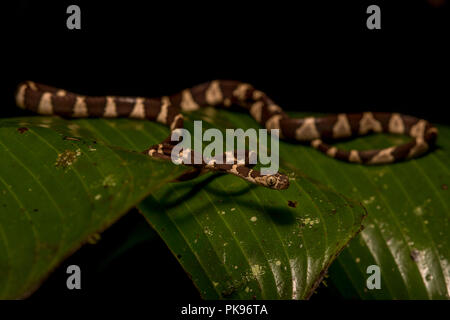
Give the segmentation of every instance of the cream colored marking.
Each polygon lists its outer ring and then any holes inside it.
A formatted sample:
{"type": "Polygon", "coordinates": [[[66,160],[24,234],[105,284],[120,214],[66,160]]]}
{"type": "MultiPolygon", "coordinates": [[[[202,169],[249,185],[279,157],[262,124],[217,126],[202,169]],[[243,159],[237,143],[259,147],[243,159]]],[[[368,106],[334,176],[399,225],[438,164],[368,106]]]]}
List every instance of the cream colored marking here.
{"type": "Polygon", "coordinates": [[[205,167],[208,168],[213,168],[216,163],[217,160],[216,159],[212,159],[208,161],[205,167]]]}
{"type": "MultiPolygon", "coordinates": [[[[252,171],[253,173],[253,168],[252,170],[251,168],[246,178],[248,181],[255,183],[255,179],[251,176],[252,171]]],[[[233,209],[232,211],[234,211],[233,209]]]]}
{"type": "Polygon", "coordinates": [[[38,90],[34,82],[32,81],[28,81],[27,83],[30,88],[34,91],[37,91],[38,90]]]}
{"type": "Polygon", "coordinates": [[[265,126],[267,130],[276,129],[280,129],[280,121],[282,117],[281,115],[277,114],[275,115],[274,115],[267,120],[265,126]]]}
{"type": "Polygon", "coordinates": [[[157,152],[161,154],[164,154],[163,149],[163,144],[159,144],[158,147],[157,152]]]}
{"type": "Polygon", "coordinates": [[[351,127],[348,118],[345,114],[342,113],[337,115],[337,121],[335,124],[332,129],[333,133],[333,138],[343,138],[351,136],[351,127]]]}
{"type": "Polygon", "coordinates": [[[25,91],[27,87],[27,85],[23,84],[19,89],[16,96],[16,103],[20,108],[24,109],[25,107],[25,91]]]}
{"type": "Polygon", "coordinates": [[[261,123],[262,113],[262,108],[264,103],[260,101],[257,102],[256,102],[250,107],[250,111],[249,111],[253,118],[259,123],[261,123]]]}
{"type": "Polygon", "coordinates": [[[162,103],[160,112],[159,113],[157,117],[156,121],[161,123],[166,124],[167,122],[168,109],[170,105],[170,101],[168,97],[166,96],[165,95],[162,99],[161,103],[162,103]]]}
{"type": "Polygon", "coordinates": [[[175,129],[176,124],[178,119],[183,118],[182,114],[177,114],[171,124],[170,127],[171,130],[175,129]]]}
{"type": "Polygon", "coordinates": [[[253,99],[256,100],[257,100],[263,97],[264,93],[258,90],[254,90],[253,95],[253,99]]]}
{"type": "Polygon", "coordinates": [[[239,84],[237,88],[233,91],[233,96],[240,100],[245,100],[247,89],[248,91],[251,87],[251,85],[244,83],[243,84],[239,84]]]}
{"type": "Polygon", "coordinates": [[[148,153],[150,155],[148,156],[153,156],[153,155],[156,151],[154,149],[150,149],[148,153]]]}
{"type": "Polygon", "coordinates": [[[253,181],[262,185],[267,186],[267,185],[266,181],[265,176],[261,176],[254,178],[253,181]]]}
{"type": "Polygon", "coordinates": [[[316,139],[311,141],[311,145],[312,147],[317,149],[319,146],[320,145],[322,144],[322,140],[320,139],[316,139]]]}
{"type": "Polygon", "coordinates": [[[192,149],[188,148],[181,150],[179,154],[181,157],[183,162],[187,162],[192,163],[191,159],[192,159],[193,154],[192,149]]]}
{"type": "Polygon", "coordinates": [[[56,94],[57,96],[61,97],[66,96],[67,92],[64,90],[61,89],[57,91],[56,94]]]}
{"type": "Polygon", "coordinates": [[[236,164],[234,164],[229,171],[234,174],[237,175],[239,175],[239,172],[237,170],[238,165],[236,164]]]}
{"type": "Polygon", "coordinates": [[[362,117],[360,121],[359,132],[361,134],[365,134],[371,130],[372,130],[377,133],[382,132],[382,126],[380,122],[374,118],[372,113],[370,112],[364,112],[362,117]]]}
{"type": "Polygon", "coordinates": [[[222,92],[220,88],[219,81],[215,80],[213,81],[212,81],[209,87],[206,91],[205,94],[206,102],[211,105],[215,105],[219,104],[223,101],[223,97],[222,92]]]}
{"type": "Polygon", "coordinates": [[[225,106],[227,107],[231,106],[231,100],[229,98],[225,98],[224,103],[225,106]]]}
{"type": "Polygon", "coordinates": [[[305,118],[301,126],[296,129],[295,134],[295,138],[300,141],[308,141],[316,139],[320,137],[320,135],[315,125],[315,119],[312,117],[307,117],[309,118],[305,118]]]}
{"type": "Polygon", "coordinates": [[[390,118],[388,126],[389,132],[399,134],[403,134],[405,130],[404,122],[403,121],[399,113],[393,113],[390,118]]]}
{"type": "Polygon", "coordinates": [[[393,155],[392,154],[393,150],[397,147],[392,147],[384,149],[383,149],[372,158],[368,163],[371,164],[380,164],[393,162],[395,159],[393,155]]]}
{"type": "Polygon", "coordinates": [[[331,147],[326,153],[327,155],[331,157],[335,157],[335,156],[337,152],[337,148],[335,147],[331,147]]]}
{"type": "Polygon", "coordinates": [[[411,158],[416,157],[422,154],[428,150],[428,144],[421,138],[416,138],[416,143],[414,147],[409,151],[407,158],[411,158]]]}
{"type": "Polygon", "coordinates": [[[106,117],[117,117],[117,113],[116,106],[114,99],[114,97],[107,96],[106,99],[106,105],[103,116],[106,117]]]}
{"type": "MultiPolygon", "coordinates": [[[[425,128],[427,124],[427,120],[419,120],[416,124],[411,127],[410,131],[410,135],[415,138],[416,142],[414,146],[409,152],[407,157],[412,158],[420,155],[427,151],[429,147],[427,143],[424,139],[425,133],[425,128]]],[[[430,128],[431,131],[437,132],[437,128],[430,128]]]]}
{"type": "Polygon", "coordinates": [[[135,104],[132,111],[129,116],[129,117],[133,118],[137,118],[144,119],[145,117],[144,99],[145,98],[138,97],[140,98],[136,98],[135,103],[135,104]]]}
{"type": "MultiPolygon", "coordinates": [[[[225,163],[230,164],[234,164],[234,163],[236,159],[234,156],[234,152],[229,151],[225,151],[223,155],[225,156],[225,163]]],[[[221,165],[223,162],[223,158],[221,159],[219,159],[221,165]]]]}
{"type": "Polygon", "coordinates": [[[79,96],[77,96],[76,99],[75,106],[74,104],[73,116],[76,117],[86,117],[88,116],[88,112],[87,107],[85,101],[85,97],[79,96]]]}
{"type": "Polygon", "coordinates": [[[425,129],[427,122],[428,121],[423,120],[419,120],[416,124],[411,127],[410,132],[410,136],[416,138],[424,137],[425,129]]]}
{"type": "Polygon", "coordinates": [[[282,110],[278,105],[272,104],[274,105],[269,105],[268,108],[269,112],[273,113],[274,112],[281,112],[282,110]]]}
{"type": "Polygon", "coordinates": [[[182,110],[188,112],[196,110],[200,108],[200,106],[195,102],[189,89],[187,89],[182,91],[182,100],[180,104],[182,110]]]}
{"type": "Polygon", "coordinates": [[[39,103],[38,107],[38,111],[36,111],[40,114],[43,114],[48,115],[53,114],[53,106],[51,100],[51,96],[53,95],[49,92],[45,92],[42,96],[39,103]]]}
{"type": "Polygon", "coordinates": [[[349,161],[352,162],[360,163],[362,162],[360,158],[357,150],[351,150],[350,153],[349,157],[349,161]]]}

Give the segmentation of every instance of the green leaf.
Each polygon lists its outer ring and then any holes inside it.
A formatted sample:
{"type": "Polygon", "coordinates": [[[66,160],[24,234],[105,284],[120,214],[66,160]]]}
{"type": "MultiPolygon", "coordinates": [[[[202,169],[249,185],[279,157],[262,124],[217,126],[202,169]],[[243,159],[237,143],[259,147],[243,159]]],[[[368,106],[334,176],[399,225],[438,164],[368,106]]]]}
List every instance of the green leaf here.
{"type": "Polygon", "coordinates": [[[60,262],[87,241],[95,241],[99,234],[142,199],[182,173],[186,169],[164,161],[154,160],[138,152],[166,137],[164,129],[159,124],[127,121],[84,120],[68,121],[57,118],[31,117],[32,118],[0,119],[0,298],[17,298],[29,296],[60,262]],[[128,149],[117,148],[110,145],[119,145],[128,149]]]}
{"type": "MultiPolygon", "coordinates": [[[[282,154],[282,167],[292,180],[288,190],[278,191],[249,184],[239,178],[229,175],[208,174],[192,181],[167,185],[144,200],[138,207],[178,259],[204,297],[210,299],[224,298],[241,299],[307,299],[319,284],[331,263],[350,240],[359,232],[366,211],[361,205],[304,175],[296,159],[282,154]]],[[[238,127],[245,129],[258,126],[248,115],[209,109],[189,115],[193,119],[207,119],[219,129],[238,127]]],[[[213,126],[204,121],[203,128],[213,126]]],[[[186,127],[190,129],[193,123],[187,122],[186,127]]]]}
{"type": "MultiPolygon", "coordinates": [[[[368,210],[368,218],[364,221],[365,229],[341,255],[331,269],[331,278],[344,296],[349,298],[358,297],[365,299],[450,299],[450,248],[449,244],[450,198],[448,187],[450,183],[450,127],[438,126],[439,134],[436,149],[420,158],[402,163],[376,167],[349,166],[345,165],[335,166],[325,158],[317,162],[324,168],[324,172],[309,172],[312,176],[327,182],[335,188],[352,197],[360,199],[368,210]],[[365,285],[367,277],[366,267],[375,264],[381,267],[381,290],[368,290],[365,285]]],[[[341,145],[350,148],[366,149],[398,143],[396,136],[379,135],[359,139],[341,145]]]]}
{"type": "MultiPolygon", "coordinates": [[[[439,135],[436,148],[429,153],[417,159],[394,164],[375,166],[368,166],[345,163],[328,157],[309,147],[285,142],[280,144],[280,154],[283,159],[290,159],[295,166],[309,176],[343,194],[362,203],[367,208],[368,216],[363,223],[365,227],[364,231],[350,243],[330,269],[330,278],[344,297],[351,298],[359,297],[365,299],[450,299],[450,248],[449,243],[450,199],[448,187],[450,183],[450,127],[438,125],[439,135]],[[366,281],[369,276],[366,272],[369,265],[378,265],[381,269],[381,290],[367,290],[366,281]]],[[[371,149],[397,145],[409,139],[403,136],[379,134],[359,138],[335,145],[348,149],[371,149]]],[[[239,115],[222,111],[219,116],[241,126],[248,122],[250,127],[257,125],[239,115]]],[[[304,117],[311,114],[293,113],[293,117],[304,117]]]]}
{"type": "MultiPolygon", "coordinates": [[[[328,267],[344,245],[359,229],[365,211],[348,198],[363,202],[370,216],[364,222],[366,228],[343,252],[331,268],[331,280],[345,297],[396,299],[409,298],[448,298],[450,285],[448,233],[450,128],[439,125],[438,149],[420,158],[403,163],[372,167],[343,163],[327,157],[307,146],[281,142],[281,167],[294,178],[290,190],[279,192],[249,185],[234,176],[206,175],[193,181],[165,186],[141,204],[140,209],[176,255],[205,298],[306,298],[311,295],[328,267]],[[373,264],[381,266],[382,290],[366,290],[366,267],[373,264]],[[297,208],[287,207],[287,201],[297,201],[297,208]]],[[[17,153],[20,140],[13,140],[19,125],[30,128],[23,135],[49,129],[35,127],[44,125],[72,137],[86,137],[77,141],[59,139],[61,153],[68,144],[76,156],[80,143],[81,157],[70,166],[80,166],[82,157],[94,138],[110,153],[131,155],[127,151],[107,146],[112,145],[134,150],[141,150],[165,138],[169,130],[155,123],[127,120],[79,120],[67,122],[56,118],[33,118],[2,121],[0,140],[4,144],[3,131],[12,128],[6,143],[17,153]]],[[[26,278],[20,280],[18,274],[30,274],[30,266],[37,270],[33,262],[45,269],[42,253],[34,261],[35,249],[47,254],[47,265],[63,258],[61,246],[48,255],[51,246],[34,247],[32,232],[37,226],[26,223],[24,214],[6,222],[3,207],[0,216],[0,291],[3,297],[20,297],[34,290],[26,278]],[[13,250],[16,260],[2,258],[9,252],[4,229],[17,247],[13,250]],[[11,282],[5,290],[5,281],[11,274],[15,275],[16,287],[11,282]],[[17,271],[11,260],[21,268],[17,271]],[[32,253],[26,257],[21,252],[32,253]]],[[[248,115],[207,109],[203,112],[192,115],[193,119],[207,119],[218,127],[258,128],[257,124],[248,115]]],[[[372,135],[338,145],[347,148],[367,149],[397,144],[405,140],[398,136],[372,135]]],[[[64,240],[66,255],[76,249],[86,238],[102,229],[93,227],[78,238],[78,245],[69,249],[68,241],[64,240]]],[[[23,173],[7,182],[19,190],[30,183],[23,173]]],[[[52,161],[38,170],[40,181],[57,163],[57,153],[53,153],[52,161]]],[[[29,162],[41,155],[35,139],[27,147],[34,151],[32,158],[22,158],[29,162]]],[[[50,211],[40,223],[47,229],[58,212],[50,211]]],[[[6,165],[2,156],[0,178],[15,166],[6,165]]],[[[54,198],[57,205],[68,207],[68,199],[54,198]]],[[[112,213],[108,211],[103,229],[113,222],[112,213]]],[[[136,159],[136,168],[142,164],[141,155],[133,154],[136,159]]],[[[61,161],[58,170],[74,170],[63,166],[68,161],[61,161]]],[[[177,166],[157,164],[167,166],[174,177],[177,166]]],[[[123,205],[135,203],[133,193],[123,205]]],[[[59,225],[59,231],[71,229],[72,225],[59,225]]],[[[67,185],[56,184],[66,188],[75,183],[73,178],[67,185]]],[[[73,212],[64,212],[72,218],[79,217],[73,212]]],[[[44,196],[31,198],[36,204],[44,196]]],[[[56,262],[34,284],[38,284],[56,262]]],[[[109,158],[103,161],[119,166],[109,158]]],[[[101,216],[94,221],[100,225],[101,216]]],[[[81,219],[73,224],[79,227],[81,219]]],[[[146,180],[138,174],[135,178],[146,180]]],[[[72,204],[81,205],[72,199],[72,204]]]]}

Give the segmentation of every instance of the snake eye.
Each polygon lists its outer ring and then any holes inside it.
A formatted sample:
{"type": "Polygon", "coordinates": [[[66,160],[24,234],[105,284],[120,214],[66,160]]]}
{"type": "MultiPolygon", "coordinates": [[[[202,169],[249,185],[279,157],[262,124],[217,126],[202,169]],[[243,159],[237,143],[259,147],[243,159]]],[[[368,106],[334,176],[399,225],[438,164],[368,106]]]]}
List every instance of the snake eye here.
{"type": "Polygon", "coordinates": [[[277,180],[275,177],[271,176],[270,175],[267,179],[267,182],[268,186],[272,187],[273,186],[276,184],[277,180]]]}

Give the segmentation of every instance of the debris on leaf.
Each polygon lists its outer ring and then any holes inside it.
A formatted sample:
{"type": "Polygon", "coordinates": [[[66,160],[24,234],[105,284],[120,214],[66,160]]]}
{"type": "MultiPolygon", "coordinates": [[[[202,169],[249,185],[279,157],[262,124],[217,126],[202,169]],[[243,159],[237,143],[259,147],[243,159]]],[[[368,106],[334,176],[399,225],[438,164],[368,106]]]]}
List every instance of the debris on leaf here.
{"type": "Polygon", "coordinates": [[[58,155],[55,163],[55,167],[66,168],[72,165],[77,159],[81,154],[80,148],[75,151],[70,150],[66,150],[58,155]]]}
{"type": "Polygon", "coordinates": [[[296,208],[298,203],[299,202],[295,201],[288,200],[288,206],[294,208],[296,208]]]}

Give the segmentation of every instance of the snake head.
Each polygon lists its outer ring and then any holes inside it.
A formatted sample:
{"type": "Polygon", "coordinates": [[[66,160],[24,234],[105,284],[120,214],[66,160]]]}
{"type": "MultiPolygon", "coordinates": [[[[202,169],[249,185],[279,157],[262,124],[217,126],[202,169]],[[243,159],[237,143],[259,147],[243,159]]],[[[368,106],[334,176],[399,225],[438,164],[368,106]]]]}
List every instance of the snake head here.
{"type": "Polygon", "coordinates": [[[278,173],[276,173],[276,174],[264,176],[264,185],[269,188],[279,190],[287,189],[289,186],[289,179],[286,175],[278,173]]]}

